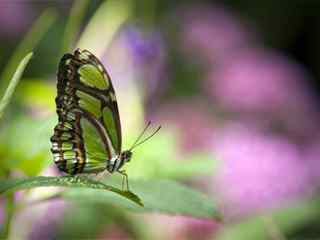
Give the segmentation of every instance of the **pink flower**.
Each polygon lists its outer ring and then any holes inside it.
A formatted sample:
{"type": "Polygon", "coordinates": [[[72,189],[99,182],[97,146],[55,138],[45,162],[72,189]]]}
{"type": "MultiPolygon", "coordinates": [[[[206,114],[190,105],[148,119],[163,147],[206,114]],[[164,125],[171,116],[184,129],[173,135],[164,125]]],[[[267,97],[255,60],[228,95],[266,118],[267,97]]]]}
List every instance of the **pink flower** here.
{"type": "Polygon", "coordinates": [[[16,35],[20,33],[25,31],[30,25],[32,21],[34,18],[34,14],[30,5],[30,3],[18,1],[3,1],[1,2],[0,13],[0,34],[5,36],[6,35],[16,35]]]}
{"type": "Polygon", "coordinates": [[[261,112],[291,112],[305,108],[310,109],[311,102],[308,90],[304,84],[305,81],[309,76],[301,65],[295,63],[284,57],[269,50],[257,49],[244,49],[236,52],[221,64],[214,68],[209,76],[208,83],[206,87],[210,96],[217,100],[220,104],[230,111],[261,112]]]}
{"type": "Polygon", "coordinates": [[[233,51],[239,48],[246,47],[252,44],[254,35],[238,16],[234,15],[233,12],[228,9],[221,7],[198,6],[181,10],[182,22],[182,30],[181,37],[183,49],[188,53],[200,55],[204,57],[212,63],[219,62],[229,55],[233,51]]]}
{"type": "Polygon", "coordinates": [[[215,67],[209,75],[205,89],[213,101],[217,103],[220,109],[226,112],[237,113],[243,116],[258,118],[269,121],[274,126],[280,126],[284,130],[300,136],[309,136],[317,128],[316,123],[320,119],[312,92],[305,84],[310,76],[302,66],[292,61],[281,55],[266,49],[251,49],[239,50],[235,52],[222,62],[215,67]]]}
{"type": "Polygon", "coordinates": [[[311,101],[306,88],[303,84],[309,76],[300,65],[291,61],[285,57],[272,52],[260,49],[247,49],[236,52],[222,64],[215,69],[209,77],[207,87],[208,93],[227,109],[234,111],[254,111],[263,112],[288,111],[305,107],[308,108],[311,101]]]}
{"type": "Polygon", "coordinates": [[[214,144],[214,150],[216,155],[223,163],[221,172],[217,178],[217,183],[218,189],[222,196],[222,200],[225,205],[227,215],[236,216],[253,213],[262,210],[270,208],[279,207],[291,201],[304,197],[309,194],[311,189],[307,167],[302,161],[302,157],[298,147],[290,142],[286,139],[268,134],[253,128],[247,127],[243,125],[232,125],[222,131],[221,135],[214,144]]]}
{"type": "Polygon", "coordinates": [[[312,183],[319,187],[320,185],[320,145],[319,136],[317,136],[314,140],[314,142],[309,144],[306,148],[304,153],[304,157],[309,170],[310,175],[312,179],[312,183]]]}

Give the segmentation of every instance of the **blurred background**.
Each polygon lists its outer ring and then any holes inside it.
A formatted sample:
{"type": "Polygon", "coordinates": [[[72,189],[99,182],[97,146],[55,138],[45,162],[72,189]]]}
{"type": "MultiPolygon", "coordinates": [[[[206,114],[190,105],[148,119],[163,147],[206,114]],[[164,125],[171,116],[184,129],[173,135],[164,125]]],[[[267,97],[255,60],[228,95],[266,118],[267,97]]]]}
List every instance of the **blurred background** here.
{"type": "MultiPolygon", "coordinates": [[[[209,196],[223,214],[224,222],[158,214],[134,214],[122,209],[105,210],[99,205],[82,205],[61,201],[51,201],[29,207],[29,200],[46,195],[46,190],[34,190],[15,195],[20,208],[16,212],[11,225],[11,239],[18,239],[139,239],[320,239],[320,200],[319,196],[320,162],[319,102],[320,98],[320,4],[317,0],[301,1],[280,1],[273,0],[251,1],[215,1],[195,0],[182,1],[156,0],[62,1],[1,0],[0,5],[0,91],[2,95],[18,63],[25,54],[33,50],[35,55],[28,66],[9,108],[1,120],[0,135],[0,178],[59,174],[52,161],[49,140],[56,122],[55,106],[57,65],[62,55],[78,47],[89,50],[99,57],[111,75],[118,98],[123,132],[124,147],[129,147],[149,119],[163,127],[160,133],[138,149],[127,168],[130,179],[172,179],[199,190],[209,196]],[[101,211],[108,212],[103,217],[101,211]]],[[[6,200],[0,197],[0,231],[5,221],[6,200]]]]}

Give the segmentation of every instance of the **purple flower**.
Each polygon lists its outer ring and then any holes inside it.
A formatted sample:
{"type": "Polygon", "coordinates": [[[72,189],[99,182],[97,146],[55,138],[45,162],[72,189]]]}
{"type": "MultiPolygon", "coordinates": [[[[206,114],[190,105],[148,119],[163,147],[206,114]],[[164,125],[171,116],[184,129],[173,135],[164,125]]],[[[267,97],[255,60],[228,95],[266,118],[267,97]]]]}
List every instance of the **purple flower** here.
{"type": "Polygon", "coordinates": [[[216,67],[209,76],[207,89],[210,95],[226,108],[232,111],[242,111],[273,112],[290,111],[304,107],[309,108],[310,100],[309,93],[303,84],[308,76],[303,67],[298,64],[293,62],[286,58],[269,50],[255,49],[244,49],[236,52],[222,64],[216,67]]]}
{"type": "Polygon", "coordinates": [[[314,185],[319,187],[320,179],[320,160],[319,162],[320,154],[320,145],[319,136],[317,136],[314,140],[314,142],[309,144],[305,149],[304,154],[304,158],[306,159],[306,163],[308,167],[311,178],[314,185]]]}
{"type": "Polygon", "coordinates": [[[151,31],[147,32],[142,30],[137,27],[131,27],[126,29],[123,33],[126,43],[133,58],[134,64],[138,74],[138,80],[143,80],[145,84],[146,90],[146,100],[148,101],[148,105],[152,107],[155,103],[157,99],[163,92],[165,90],[168,83],[167,81],[168,77],[166,75],[167,71],[166,66],[166,62],[167,58],[165,42],[160,32],[151,31]]]}
{"type": "Polygon", "coordinates": [[[166,66],[166,58],[167,60],[165,42],[160,32],[151,31],[147,32],[136,26],[132,26],[123,29],[105,55],[106,56],[105,61],[106,66],[110,66],[111,76],[115,76],[114,78],[122,81],[124,85],[129,77],[135,81],[139,81],[144,84],[145,94],[145,98],[148,102],[149,105],[153,105],[157,99],[163,92],[167,85],[166,66]]]}
{"type": "Polygon", "coordinates": [[[183,50],[187,53],[186,57],[192,57],[192,62],[196,57],[206,60],[206,80],[203,88],[212,102],[222,113],[231,113],[233,118],[239,118],[248,119],[258,125],[262,125],[270,130],[282,131],[300,141],[305,140],[313,136],[313,132],[317,129],[317,123],[320,119],[312,92],[305,84],[310,77],[303,66],[274,51],[253,47],[257,38],[255,32],[237,16],[227,8],[203,6],[183,9],[178,14],[181,18],[182,33],[180,35],[183,50]]]}
{"type": "Polygon", "coordinates": [[[160,32],[147,32],[143,31],[137,27],[129,27],[122,32],[124,37],[127,42],[127,45],[131,51],[134,58],[137,64],[143,64],[141,65],[149,64],[163,57],[164,53],[164,41],[161,36],[160,32]]]}
{"type": "Polygon", "coordinates": [[[230,216],[236,216],[250,214],[262,210],[270,208],[279,207],[290,202],[304,197],[311,192],[310,180],[306,165],[302,161],[302,156],[297,146],[289,142],[287,139],[267,134],[257,129],[240,124],[241,125],[234,124],[222,131],[214,144],[214,150],[216,155],[223,163],[222,170],[216,180],[218,190],[221,194],[226,210],[226,214],[230,216]]]}
{"type": "Polygon", "coordinates": [[[26,30],[30,25],[34,18],[34,13],[30,7],[30,3],[19,1],[1,1],[0,12],[0,34],[3,35],[16,35],[26,30]]]}
{"type": "Polygon", "coordinates": [[[296,132],[303,136],[311,134],[316,127],[315,124],[319,119],[319,115],[316,110],[315,103],[312,93],[305,84],[309,76],[305,69],[300,65],[275,52],[263,49],[243,49],[237,51],[232,55],[216,66],[209,75],[205,89],[213,101],[217,102],[221,109],[227,112],[235,112],[265,119],[270,119],[273,125],[284,125],[286,130],[296,132]]]}
{"type": "Polygon", "coordinates": [[[199,6],[180,10],[182,17],[182,31],[181,35],[182,45],[186,52],[203,56],[212,63],[216,63],[221,61],[233,51],[239,48],[246,47],[253,43],[253,31],[250,31],[248,26],[247,26],[236,16],[228,9],[220,7],[199,6]]]}

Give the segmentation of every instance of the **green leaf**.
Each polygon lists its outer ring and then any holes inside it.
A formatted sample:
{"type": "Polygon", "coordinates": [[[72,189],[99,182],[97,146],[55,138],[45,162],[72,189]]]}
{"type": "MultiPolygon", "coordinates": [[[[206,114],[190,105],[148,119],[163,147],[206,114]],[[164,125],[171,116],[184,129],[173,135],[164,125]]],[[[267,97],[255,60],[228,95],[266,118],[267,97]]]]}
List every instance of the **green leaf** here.
{"type": "Polygon", "coordinates": [[[18,179],[4,180],[0,181],[0,194],[15,191],[33,188],[36,187],[80,187],[89,188],[97,190],[106,190],[117,194],[132,201],[139,206],[144,206],[138,196],[133,193],[129,191],[123,191],[111,186],[105,184],[101,182],[96,181],[86,177],[80,177],[76,176],[76,177],[71,176],[57,177],[50,177],[40,176],[38,177],[34,177],[26,179],[18,179]]]}
{"type": "Polygon", "coordinates": [[[100,6],[94,14],[90,21],[84,30],[77,45],[80,49],[88,49],[98,57],[101,57],[105,50],[109,45],[112,40],[119,29],[128,19],[131,14],[132,8],[130,1],[109,0],[102,2],[100,6]]]}
{"type": "MultiPolygon", "coordinates": [[[[62,198],[79,203],[104,204],[108,207],[113,206],[119,207],[140,213],[147,212],[154,212],[172,215],[177,215],[188,216],[198,218],[212,219],[219,220],[220,216],[214,205],[213,200],[208,198],[204,194],[173,181],[165,180],[129,180],[131,192],[127,191],[122,191],[115,187],[86,178],[74,177],[36,177],[23,180],[7,180],[0,182],[0,193],[19,190],[36,187],[54,186],[73,187],[77,187],[56,194],[48,199],[62,198]],[[100,189],[108,191],[97,191],[97,189],[100,189]],[[142,208],[142,201],[144,207],[142,208]]],[[[121,179],[117,177],[107,178],[108,183],[114,185],[121,182],[121,179]]]]}
{"type": "Polygon", "coordinates": [[[81,24],[82,21],[85,15],[87,9],[90,2],[89,0],[79,0],[74,2],[69,15],[67,24],[66,25],[64,35],[63,42],[61,55],[72,50],[73,46],[75,43],[76,38],[80,30],[81,24]]]}
{"type": "Polygon", "coordinates": [[[189,216],[197,218],[216,219],[220,219],[220,217],[213,200],[201,193],[191,188],[174,181],[161,179],[161,180],[152,179],[148,180],[133,180],[129,179],[130,189],[140,196],[144,204],[144,208],[138,208],[133,205],[122,205],[131,210],[139,212],[155,212],[173,215],[178,215],[189,216]]]}
{"type": "Polygon", "coordinates": [[[33,55],[33,53],[31,52],[24,57],[17,68],[10,81],[10,83],[1,100],[0,105],[0,118],[1,118],[5,109],[8,105],[12,97],[18,83],[28,63],[33,55]]]}
{"type": "MultiPolygon", "coordinates": [[[[213,203],[213,201],[201,193],[197,191],[182,185],[176,182],[167,180],[135,180],[129,179],[130,190],[136,193],[142,200],[145,208],[141,208],[134,205],[127,201],[123,201],[119,196],[106,192],[97,192],[74,189],[65,192],[61,194],[63,198],[76,201],[80,200],[88,203],[112,205],[127,209],[132,211],[141,213],[144,212],[154,212],[172,215],[176,215],[189,216],[197,218],[215,219],[219,219],[220,217],[213,203]]],[[[113,185],[116,183],[120,183],[122,180],[117,177],[113,177],[106,180],[113,185]]]]}
{"type": "Polygon", "coordinates": [[[46,9],[40,16],[33,25],[30,30],[23,39],[15,50],[13,54],[7,62],[6,66],[5,66],[0,78],[0,94],[3,94],[9,82],[9,78],[14,72],[16,66],[20,59],[35,48],[40,41],[44,35],[52,25],[57,17],[57,15],[55,11],[51,9],[46,9]]]}

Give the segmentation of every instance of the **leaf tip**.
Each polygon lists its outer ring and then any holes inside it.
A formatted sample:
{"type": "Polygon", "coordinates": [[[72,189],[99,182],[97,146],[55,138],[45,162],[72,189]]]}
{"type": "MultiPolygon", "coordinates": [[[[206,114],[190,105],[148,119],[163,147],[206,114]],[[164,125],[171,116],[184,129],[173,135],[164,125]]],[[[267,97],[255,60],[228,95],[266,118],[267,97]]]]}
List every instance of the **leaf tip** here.
{"type": "Polygon", "coordinates": [[[142,201],[136,194],[132,192],[127,190],[128,191],[121,191],[124,196],[130,199],[137,204],[142,207],[144,207],[144,205],[142,201]]]}

